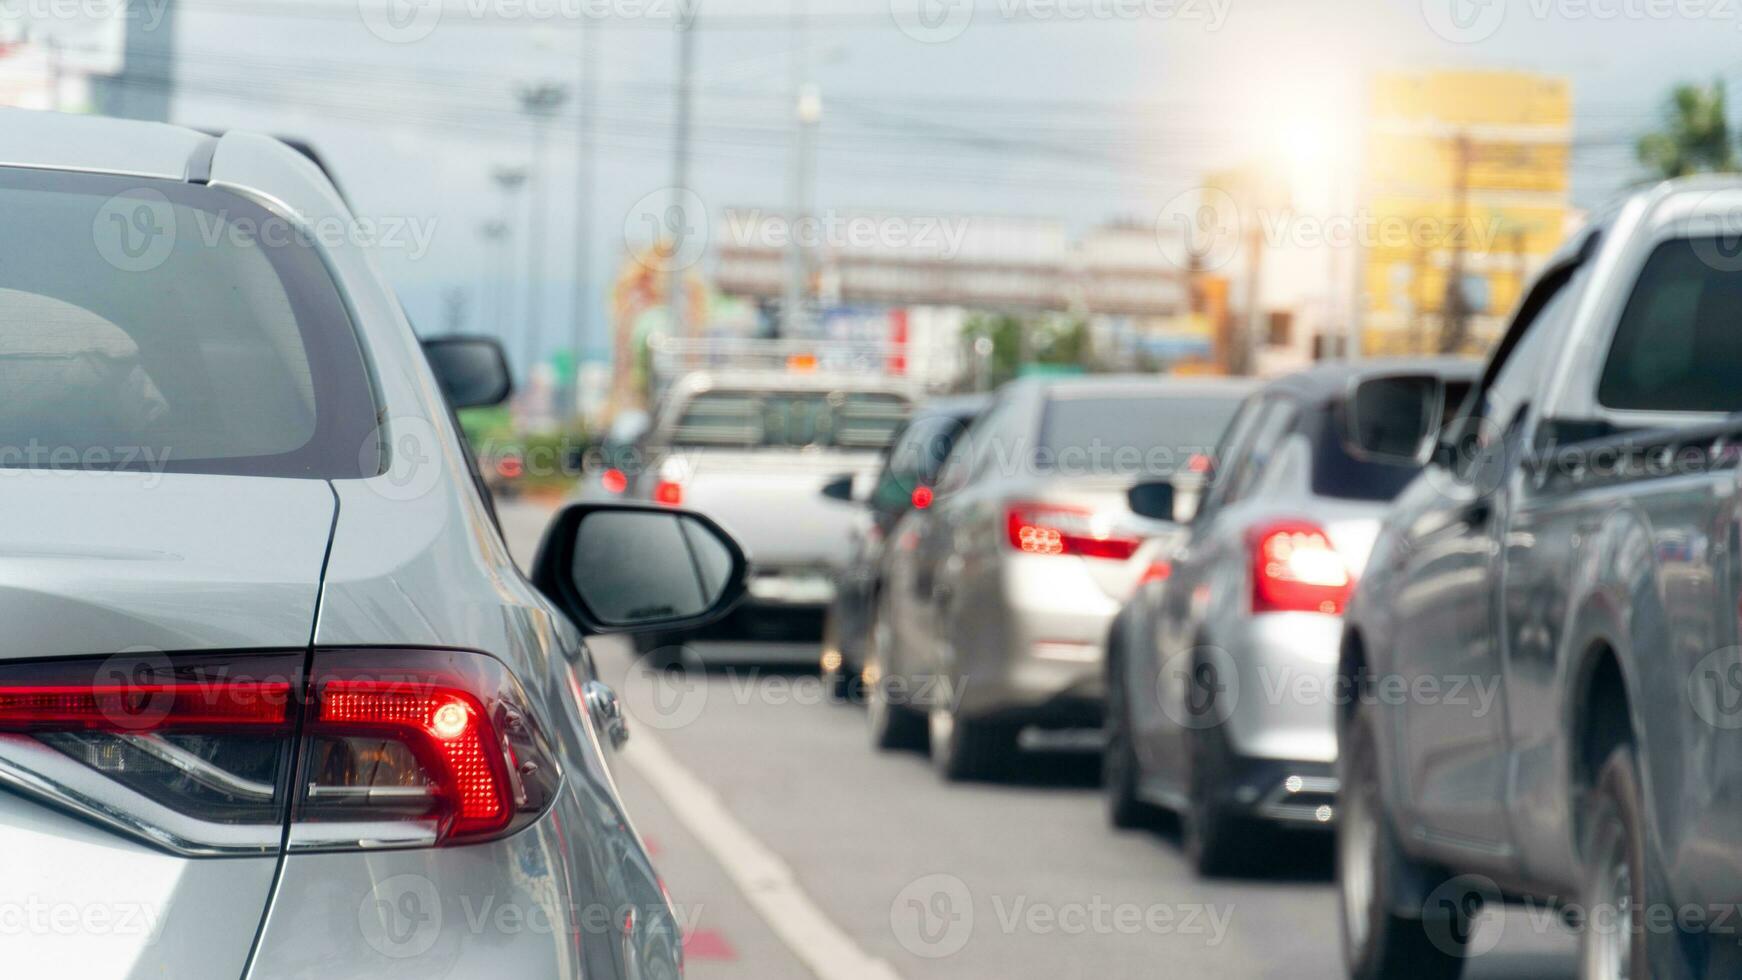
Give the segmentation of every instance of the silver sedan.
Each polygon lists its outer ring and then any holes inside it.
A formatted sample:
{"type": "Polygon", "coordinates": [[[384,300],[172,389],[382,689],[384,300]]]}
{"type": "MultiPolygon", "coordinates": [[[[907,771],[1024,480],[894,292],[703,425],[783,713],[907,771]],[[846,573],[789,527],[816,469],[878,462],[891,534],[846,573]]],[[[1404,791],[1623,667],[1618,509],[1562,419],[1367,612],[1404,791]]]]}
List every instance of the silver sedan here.
{"type": "Polygon", "coordinates": [[[512,565],[448,408],[502,398],[508,379],[498,346],[470,339],[420,345],[328,180],[296,152],[268,137],[234,133],[220,137],[159,125],[0,109],[0,377],[7,391],[0,426],[0,612],[8,626],[0,662],[0,901],[7,911],[6,975],[201,980],[394,977],[676,978],[682,957],[677,920],[613,786],[607,746],[625,736],[614,695],[595,679],[581,631],[696,624],[743,592],[743,554],[708,521],[647,506],[571,506],[547,532],[534,584],[512,565]]]}

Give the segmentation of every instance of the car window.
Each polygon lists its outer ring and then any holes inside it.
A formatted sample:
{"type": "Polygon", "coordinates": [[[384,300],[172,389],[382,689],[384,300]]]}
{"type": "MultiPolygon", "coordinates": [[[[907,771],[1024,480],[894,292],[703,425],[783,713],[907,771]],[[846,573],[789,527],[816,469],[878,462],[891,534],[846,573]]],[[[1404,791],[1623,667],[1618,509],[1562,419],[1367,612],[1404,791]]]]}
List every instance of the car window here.
{"type": "Polygon", "coordinates": [[[0,211],[15,234],[0,236],[0,385],[8,395],[0,409],[0,466],[19,468],[137,469],[329,478],[376,476],[381,470],[380,451],[374,452],[375,401],[345,306],[315,247],[295,234],[268,234],[284,221],[254,202],[222,190],[198,185],[45,171],[9,170],[0,175],[0,211]]]}
{"type": "Polygon", "coordinates": [[[1707,240],[1681,239],[1660,244],[1648,258],[1622,314],[1598,386],[1598,403],[1613,409],[1673,412],[1731,412],[1742,409],[1742,329],[1738,329],[1737,310],[1742,308],[1742,273],[1714,260],[1720,246],[1707,240]]]}
{"type": "Polygon", "coordinates": [[[715,389],[697,394],[682,408],[671,438],[672,445],[688,447],[777,448],[825,447],[878,450],[886,447],[908,411],[907,399],[891,393],[715,389]]]}
{"type": "Polygon", "coordinates": [[[969,423],[970,418],[941,414],[919,416],[902,430],[887,456],[871,498],[873,507],[884,511],[903,510],[909,505],[915,487],[934,484],[942,467],[958,437],[969,423]]]}
{"type": "Polygon", "coordinates": [[[1262,394],[1255,394],[1246,398],[1241,404],[1233,420],[1229,423],[1211,456],[1213,465],[1212,482],[1193,520],[1201,520],[1218,508],[1226,497],[1229,483],[1225,478],[1234,467],[1234,463],[1249,442],[1253,430],[1263,415],[1270,398],[1262,394]]]}
{"type": "Polygon", "coordinates": [[[1074,395],[1049,399],[1041,426],[1039,465],[1065,473],[1137,475],[1159,478],[1181,473],[1191,457],[1210,453],[1240,406],[1239,396],[1224,394],[1159,394],[1150,391],[1113,395],[1074,395]]]}
{"type": "Polygon", "coordinates": [[[1279,397],[1270,400],[1256,425],[1248,447],[1237,464],[1235,471],[1228,476],[1230,482],[1225,503],[1233,503],[1249,495],[1285,438],[1292,431],[1298,415],[1298,408],[1292,399],[1279,397]]]}

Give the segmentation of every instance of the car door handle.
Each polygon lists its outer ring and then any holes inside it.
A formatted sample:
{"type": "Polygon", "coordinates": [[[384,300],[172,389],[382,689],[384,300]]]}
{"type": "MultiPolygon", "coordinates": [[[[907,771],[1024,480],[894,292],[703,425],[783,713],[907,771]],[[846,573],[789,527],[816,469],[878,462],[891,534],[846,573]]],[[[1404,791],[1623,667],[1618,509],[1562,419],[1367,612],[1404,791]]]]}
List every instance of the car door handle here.
{"type": "Polygon", "coordinates": [[[614,749],[621,749],[629,738],[628,724],[618,696],[612,687],[597,680],[589,680],[583,685],[588,711],[595,723],[614,749]]]}

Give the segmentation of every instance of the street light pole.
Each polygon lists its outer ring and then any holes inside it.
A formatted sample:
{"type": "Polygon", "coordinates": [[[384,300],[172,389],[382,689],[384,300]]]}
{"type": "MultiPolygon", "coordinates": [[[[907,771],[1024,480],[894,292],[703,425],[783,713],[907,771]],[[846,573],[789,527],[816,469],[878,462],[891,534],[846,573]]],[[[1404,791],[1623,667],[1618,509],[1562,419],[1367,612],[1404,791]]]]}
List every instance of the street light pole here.
{"type": "MultiPolygon", "coordinates": [[[[672,195],[682,195],[688,189],[693,87],[694,37],[693,20],[680,20],[675,27],[678,37],[678,82],[672,168],[672,195]]],[[[673,337],[685,337],[689,335],[684,289],[684,267],[678,256],[683,254],[689,216],[681,214],[669,230],[672,237],[667,272],[667,300],[673,337]]]]}
{"type": "Polygon", "coordinates": [[[492,172],[492,178],[503,194],[501,223],[503,227],[502,248],[503,275],[499,287],[499,302],[498,307],[499,327],[498,332],[504,343],[512,348],[511,340],[513,332],[513,251],[516,192],[527,183],[528,171],[523,167],[499,166],[492,172]]]}
{"type": "Polygon", "coordinates": [[[592,272],[592,205],[594,178],[594,134],[598,27],[583,20],[581,30],[580,72],[578,102],[576,201],[571,340],[574,373],[570,408],[579,409],[581,353],[589,333],[592,272]]]}
{"type": "Polygon", "coordinates": [[[809,25],[805,0],[795,0],[792,26],[794,47],[791,68],[794,109],[794,136],[789,167],[789,193],[788,214],[791,224],[787,236],[786,272],[781,314],[781,335],[788,337],[799,336],[804,327],[809,274],[809,256],[800,234],[810,210],[813,178],[812,158],[814,136],[822,111],[820,91],[810,80],[809,25]]]}
{"type": "Polygon", "coordinates": [[[542,315],[546,245],[545,226],[546,202],[540,200],[544,175],[546,134],[547,123],[566,99],[566,89],[554,82],[520,87],[518,97],[522,108],[532,119],[532,160],[528,182],[531,205],[529,225],[528,288],[526,316],[527,345],[526,364],[529,373],[538,358],[542,337],[542,315]]]}

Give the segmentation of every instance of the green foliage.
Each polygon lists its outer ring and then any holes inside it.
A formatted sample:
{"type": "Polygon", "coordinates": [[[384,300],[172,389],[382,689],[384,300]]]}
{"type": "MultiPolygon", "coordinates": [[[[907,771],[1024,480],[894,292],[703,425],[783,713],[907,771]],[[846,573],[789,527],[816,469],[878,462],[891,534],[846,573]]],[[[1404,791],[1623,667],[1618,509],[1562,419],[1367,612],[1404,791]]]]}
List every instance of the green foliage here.
{"type": "Polygon", "coordinates": [[[1030,371],[1036,366],[1085,368],[1089,366],[1088,326],[1079,318],[1056,315],[1026,317],[1009,314],[974,314],[969,317],[963,328],[963,338],[970,345],[982,336],[992,341],[990,382],[996,386],[1030,371]],[[1023,345],[1025,331],[1028,343],[1025,360],[1023,345]]]}
{"type": "Polygon", "coordinates": [[[1636,150],[1638,159],[1657,176],[1668,179],[1699,173],[1736,171],[1738,167],[1736,148],[1729,132],[1726,91],[1722,81],[1715,81],[1709,86],[1682,84],[1674,89],[1665,110],[1663,128],[1640,138],[1636,150]]]}

